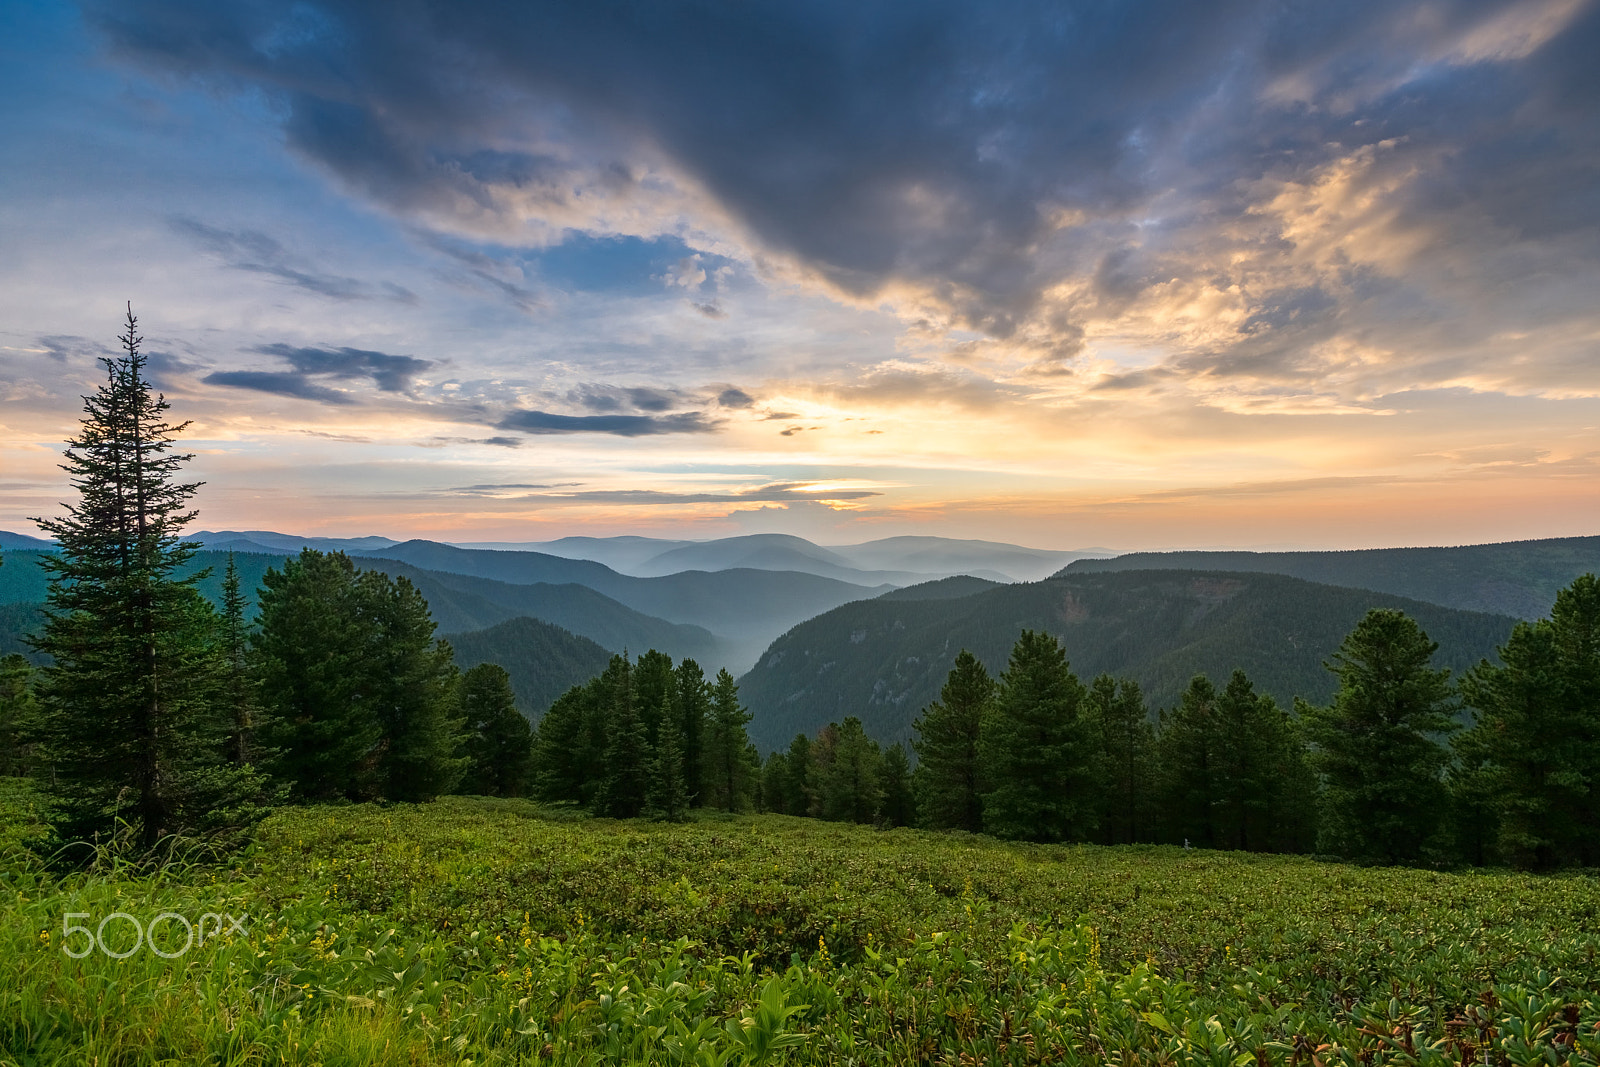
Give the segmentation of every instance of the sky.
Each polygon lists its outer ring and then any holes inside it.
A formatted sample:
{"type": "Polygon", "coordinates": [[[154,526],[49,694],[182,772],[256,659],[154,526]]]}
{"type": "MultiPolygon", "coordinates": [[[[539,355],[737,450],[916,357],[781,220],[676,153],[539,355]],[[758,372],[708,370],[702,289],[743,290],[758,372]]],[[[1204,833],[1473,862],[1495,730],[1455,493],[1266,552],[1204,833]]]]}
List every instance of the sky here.
{"type": "Polygon", "coordinates": [[[940,2],[536,0],[98,0],[80,5],[0,0],[0,529],[28,532],[72,495],[58,464],[132,302],[154,379],[186,429],[202,528],[498,542],[623,534],[700,538],[778,531],[839,545],[906,533],[981,538],[1049,548],[1350,547],[1470,543],[1600,532],[1600,0],[940,2]]]}

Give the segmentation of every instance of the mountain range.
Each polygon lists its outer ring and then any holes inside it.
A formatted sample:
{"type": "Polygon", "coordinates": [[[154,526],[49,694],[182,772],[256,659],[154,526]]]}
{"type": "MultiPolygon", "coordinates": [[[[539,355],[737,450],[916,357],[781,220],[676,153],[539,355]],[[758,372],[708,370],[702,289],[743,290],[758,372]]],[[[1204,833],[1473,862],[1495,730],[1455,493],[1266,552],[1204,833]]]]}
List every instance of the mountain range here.
{"type": "Polygon", "coordinates": [[[1323,583],[1384,592],[1467,610],[1495,612],[1531,620],[1547,615],[1557,592],[1583,573],[1600,573],[1600,536],[1533,540],[1453,547],[1394,548],[1340,551],[1255,552],[1139,552],[1103,559],[1079,559],[1068,565],[1063,573],[1077,574],[1154,568],[1276,573],[1323,583]]]}
{"type": "Polygon", "coordinates": [[[828,722],[857,715],[870,735],[885,743],[911,738],[913,719],[936,698],[960,649],[969,649],[996,676],[1005,669],[1011,646],[1023,629],[1042,630],[1060,638],[1074,671],[1086,682],[1101,671],[1139,681],[1151,708],[1172,706],[1195,673],[1204,673],[1223,683],[1234,668],[1243,668],[1259,688],[1287,707],[1296,695],[1321,703],[1331,697],[1335,681],[1323,665],[1370,607],[1397,607],[1414,617],[1439,645],[1438,662],[1459,671],[1494,653],[1517,621],[1509,616],[1463,611],[1381,593],[1323,585],[1281,575],[1221,572],[1127,571],[1095,574],[1062,574],[1042,582],[992,586],[975,592],[957,580],[845,605],[797,626],[773,643],[756,667],[739,680],[741,696],[753,714],[750,735],[763,751],[785,746],[796,732],[811,734],[828,722]]]}

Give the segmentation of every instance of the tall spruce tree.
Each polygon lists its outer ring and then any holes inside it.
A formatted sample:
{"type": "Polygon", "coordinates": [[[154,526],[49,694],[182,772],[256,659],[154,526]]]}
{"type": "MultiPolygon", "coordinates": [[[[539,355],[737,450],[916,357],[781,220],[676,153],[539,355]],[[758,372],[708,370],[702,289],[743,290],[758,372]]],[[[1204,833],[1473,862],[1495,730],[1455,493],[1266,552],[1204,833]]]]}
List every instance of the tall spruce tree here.
{"type": "Polygon", "coordinates": [[[1339,687],[1329,707],[1308,707],[1303,721],[1313,748],[1312,760],[1324,783],[1318,849],[1367,862],[1413,864],[1437,857],[1447,801],[1442,777],[1449,753],[1440,741],[1459,726],[1452,715],[1458,705],[1448,671],[1430,666],[1437,647],[1414,621],[1397,609],[1372,609],[1346,638],[1327,668],[1339,677],[1339,687]]]}
{"type": "Polygon", "coordinates": [[[917,816],[915,796],[912,785],[912,770],[903,744],[898,742],[883,751],[880,772],[880,787],[882,798],[879,807],[879,821],[887,827],[916,826],[917,816]]]}
{"type": "Polygon", "coordinates": [[[53,769],[52,789],[58,831],[71,839],[110,832],[119,818],[127,821],[146,850],[165,837],[238,830],[259,814],[249,799],[259,794],[263,779],[253,768],[229,766],[225,750],[226,721],[218,703],[219,671],[215,612],[195,587],[201,575],[176,576],[196,548],[179,540],[180,530],[197,514],[188,505],[200,484],[180,481],[181,468],[192,456],[171,452],[173,439],[189,425],[167,422],[168,402],[150,388],[135,317],[129,307],[120,357],[101,359],[107,377],[94,396],[85,397],[81,432],[66,447],[64,468],[79,496],[64,518],[35,520],[57,543],[58,551],[42,561],[50,575],[47,611],[35,648],[54,657],[40,688],[42,739],[53,769]]]}
{"type": "Polygon", "coordinates": [[[682,749],[676,724],[664,719],[649,767],[649,780],[645,800],[645,814],[660,821],[678,822],[683,820],[688,807],[689,799],[684,775],[682,749]]]}
{"type": "Polygon", "coordinates": [[[1154,731],[1138,682],[1115,679],[1107,673],[1096,677],[1086,693],[1085,711],[1098,740],[1098,771],[1101,783],[1098,840],[1104,844],[1124,844],[1153,840],[1157,793],[1154,731]]]}
{"type": "Polygon", "coordinates": [[[815,787],[816,770],[811,741],[804,733],[797,733],[786,752],[779,755],[785,766],[785,774],[782,780],[784,812],[791,815],[804,816],[811,814],[815,787]]]}
{"type": "Polygon", "coordinates": [[[259,765],[263,754],[259,739],[262,729],[257,676],[251,661],[245,597],[242,591],[234,555],[230,551],[222,588],[222,606],[218,644],[221,658],[221,699],[230,719],[227,744],[228,755],[235,766],[259,765]]]}
{"type": "Polygon", "coordinates": [[[262,700],[273,719],[269,743],[278,750],[273,771],[290,786],[292,796],[301,800],[370,799],[382,794],[377,765],[384,734],[369,656],[377,642],[375,620],[365,607],[353,562],[344,554],[307,549],[265,573],[259,599],[258,631],[251,637],[259,658],[262,700]]]}
{"type": "Polygon", "coordinates": [[[683,739],[683,769],[690,807],[700,806],[703,802],[702,796],[704,736],[711,709],[710,686],[704,676],[703,670],[695,660],[685,658],[674,670],[675,699],[674,704],[683,739]]]}
{"type": "MultiPolygon", "coordinates": [[[[1464,829],[1490,823],[1497,828],[1493,844],[1501,856],[1518,865],[1542,870],[1565,865],[1600,866],[1600,687],[1600,582],[1593,574],[1581,576],[1559,594],[1548,619],[1518,624],[1499,654],[1501,666],[1481,662],[1462,679],[1462,697],[1476,711],[1476,725],[1456,739],[1460,763],[1476,772],[1458,776],[1457,805],[1477,807],[1476,818],[1456,820],[1464,829]]],[[[1475,842],[1473,859],[1484,860],[1488,842],[1475,842]]]]}
{"type": "Polygon", "coordinates": [[[925,708],[913,725],[916,736],[912,743],[919,760],[914,776],[918,810],[923,825],[937,829],[959,829],[977,833],[982,827],[979,739],[983,719],[994,697],[995,685],[987,670],[968,650],[961,649],[936,702],[925,708]]]}
{"type": "Polygon", "coordinates": [[[1216,723],[1218,694],[1213,683],[1204,675],[1196,675],[1185,689],[1176,708],[1163,715],[1158,742],[1158,783],[1163,837],[1172,842],[1208,848],[1217,847],[1221,835],[1216,823],[1216,748],[1220,731],[1216,723]]]}
{"type": "Polygon", "coordinates": [[[876,819],[882,798],[881,777],[881,752],[877,743],[867,736],[860,718],[852,716],[834,728],[830,757],[821,768],[817,787],[821,817],[828,820],[867,823],[876,819]]]}
{"type": "Polygon", "coordinates": [[[601,778],[599,767],[601,753],[592,743],[591,727],[602,688],[601,679],[594,679],[589,683],[572,687],[557,699],[539,720],[533,743],[533,795],[548,802],[589,806],[601,778]]]}
{"type": "Polygon", "coordinates": [[[1069,668],[1064,651],[1052,635],[1024,629],[1013,648],[995,700],[980,734],[980,760],[988,786],[982,798],[985,829],[999,837],[1047,841],[1082,840],[1093,830],[1095,813],[1094,743],[1081,709],[1085,689],[1069,668]]]}
{"type": "Polygon", "coordinates": [[[754,770],[751,765],[746,727],[751,717],[739,701],[737,685],[729,671],[721,669],[712,687],[710,720],[705,733],[703,750],[704,796],[707,805],[727,811],[741,811],[754,797],[754,770]]]}
{"type": "Polygon", "coordinates": [[[594,801],[595,810],[599,814],[615,818],[636,818],[644,812],[651,756],[645,725],[636,708],[632,666],[625,654],[613,658],[605,708],[606,745],[603,757],[605,776],[594,801]]]}
{"type": "Polygon", "coordinates": [[[528,789],[531,772],[533,737],[528,721],[516,708],[515,696],[509,675],[499,664],[481,663],[463,673],[457,692],[459,714],[464,723],[467,769],[459,787],[461,793],[489,796],[523,796],[528,789]]]}
{"type": "Polygon", "coordinates": [[[386,799],[415,802],[430,800],[455,788],[467,766],[467,759],[461,753],[464,737],[462,720],[457,716],[455,687],[458,677],[449,643],[434,638],[435,626],[426,600],[406,576],[392,578],[380,571],[371,570],[360,573],[356,587],[363,611],[372,624],[369,650],[364,665],[367,686],[380,728],[377,772],[381,792],[386,799]]]}

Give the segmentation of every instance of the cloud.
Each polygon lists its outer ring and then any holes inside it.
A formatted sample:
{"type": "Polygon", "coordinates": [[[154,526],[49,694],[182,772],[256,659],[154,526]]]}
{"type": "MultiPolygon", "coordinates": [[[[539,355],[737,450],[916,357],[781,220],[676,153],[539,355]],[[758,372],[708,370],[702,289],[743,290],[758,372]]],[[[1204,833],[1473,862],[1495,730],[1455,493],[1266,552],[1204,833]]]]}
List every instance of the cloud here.
{"type": "Polygon", "coordinates": [[[436,364],[432,361],[414,357],[346,347],[331,349],[292,346],[276,343],[257,346],[253,351],[282,358],[288,362],[301,374],[327,376],[342,380],[371,378],[380,390],[390,392],[405,392],[410,388],[414,377],[436,364]]]}
{"type": "Polygon", "coordinates": [[[707,433],[716,431],[717,425],[699,412],[685,412],[662,415],[567,415],[528,410],[511,412],[495,424],[497,428],[531,434],[599,433],[627,437],[688,433],[707,433]]]}
{"type": "Polygon", "coordinates": [[[349,347],[329,348],[303,347],[274,343],[256,346],[250,351],[283,359],[293,367],[292,371],[216,371],[202,379],[205,383],[252,390],[290,397],[340,405],[357,404],[358,398],[349,392],[332,388],[318,381],[354,381],[368,378],[381,392],[408,393],[416,376],[434,365],[434,361],[349,347]]]}
{"type": "Polygon", "coordinates": [[[305,374],[289,372],[237,371],[220,371],[209,374],[202,380],[206,383],[256,391],[332,404],[344,405],[356,403],[355,399],[348,394],[312,383],[305,374]]]}
{"type": "Polygon", "coordinates": [[[322,273],[297,265],[297,260],[274,238],[255,230],[230,230],[213,227],[186,216],[175,215],[168,218],[169,227],[233,269],[266,275],[288,285],[339,301],[348,301],[381,299],[409,305],[417,304],[419,300],[415,293],[395,283],[382,282],[375,286],[352,278],[322,273]]]}
{"type": "Polygon", "coordinates": [[[720,407],[739,409],[749,409],[755,404],[755,399],[748,393],[738,387],[730,387],[721,391],[716,399],[720,407]]]}
{"type": "Polygon", "coordinates": [[[862,500],[884,495],[873,489],[828,487],[812,488],[808,483],[781,482],[730,492],[676,492],[657,490],[600,489],[563,492],[535,492],[552,487],[508,485],[469,486],[443,491],[449,494],[478,495],[498,495],[505,492],[525,489],[531,491],[516,499],[532,499],[581,504],[658,505],[706,504],[807,503],[862,500]]]}
{"type": "MultiPolygon", "coordinates": [[[[996,9],[942,0],[913,5],[599,5],[470,3],[443,9],[343,0],[317,7],[281,0],[222,6],[197,0],[90,0],[88,14],[122,56],[149,67],[263,92],[281,112],[286,143],[359,197],[429,231],[528,247],[556,245],[573,234],[681,237],[694,250],[659,277],[708,318],[727,314],[718,300],[698,298],[709,278],[700,251],[738,258],[757,276],[903,316],[909,334],[956,350],[978,334],[995,376],[1068,389],[1097,350],[1154,350],[1179,387],[1296,382],[1350,400],[1387,387],[1444,385],[1485,371],[1505,388],[1544,387],[1546,367],[1579,357],[1570,325],[1593,320],[1592,294],[1600,276],[1600,129],[1592,120],[1599,96],[1600,4],[1578,0],[1365,0],[1311,8],[1259,0],[1072,5],[1030,0],[996,9]],[[1481,342],[1497,322],[1530,335],[1519,347],[1481,342]],[[1386,349],[1380,364],[1351,364],[1343,354],[1386,349]]],[[[177,224],[226,262],[345,300],[358,283],[293,264],[262,234],[177,224]]],[[[460,259],[469,277],[514,301],[531,297],[516,277],[460,259]]]]}

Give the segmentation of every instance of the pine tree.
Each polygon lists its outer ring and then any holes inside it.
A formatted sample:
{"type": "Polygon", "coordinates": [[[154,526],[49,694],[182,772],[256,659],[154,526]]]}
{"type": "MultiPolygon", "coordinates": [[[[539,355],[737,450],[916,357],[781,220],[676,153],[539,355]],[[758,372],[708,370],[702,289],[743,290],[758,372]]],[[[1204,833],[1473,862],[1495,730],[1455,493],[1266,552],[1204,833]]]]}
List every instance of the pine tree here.
{"type": "Polygon", "coordinates": [[[763,763],[761,771],[758,809],[764,813],[781,814],[788,814],[786,803],[790,790],[788,780],[788,765],[784,754],[780,752],[771,752],[763,763]]]}
{"type": "Polygon", "coordinates": [[[250,768],[229,768],[224,751],[225,724],[219,710],[215,612],[194,587],[201,575],[175,576],[196,549],[179,541],[180,530],[197,514],[187,506],[200,485],[177,480],[189,456],[170,452],[174,438],[189,425],[166,422],[167,401],[149,387],[136,319],[129,308],[122,356],[101,360],[108,376],[95,395],[85,398],[81,433],[67,443],[64,464],[80,497],[63,518],[35,521],[57,541],[58,552],[43,561],[51,576],[47,613],[35,648],[54,657],[38,691],[43,714],[41,737],[51,762],[58,831],[71,839],[106,833],[125,818],[146,850],[168,835],[233,832],[259,816],[248,799],[259,793],[262,777],[250,768]]]}
{"type": "Polygon", "coordinates": [[[23,655],[12,653],[0,659],[0,776],[27,777],[34,771],[34,738],[39,728],[37,703],[33,693],[34,669],[23,655]]]}
{"type": "Polygon", "coordinates": [[[1094,680],[1086,695],[1085,711],[1098,742],[1098,771],[1101,782],[1098,840],[1104,844],[1124,844],[1154,840],[1155,801],[1157,792],[1154,731],[1138,684],[1130,680],[1119,681],[1104,673],[1094,680]]]}
{"type": "Polygon", "coordinates": [[[704,796],[707,804],[726,811],[740,811],[752,799],[753,775],[748,756],[749,740],[745,728],[751,717],[739,701],[737,685],[729,671],[721,669],[712,688],[711,715],[705,735],[703,769],[705,776],[704,796]]]}
{"type": "Polygon", "coordinates": [[[625,655],[613,658],[606,710],[607,742],[603,758],[606,775],[595,798],[595,813],[615,818],[636,818],[644,811],[648,771],[651,758],[645,726],[636,709],[631,665],[625,655]]]}
{"type": "Polygon", "coordinates": [[[1163,717],[1158,743],[1160,806],[1165,839],[1205,848],[1218,847],[1221,834],[1216,823],[1215,798],[1218,790],[1215,783],[1219,729],[1216,724],[1217,694],[1214,685],[1205,675],[1196,675],[1182,694],[1178,707],[1163,717]]]}
{"type": "Polygon", "coordinates": [[[532,732],[527,720],[516,708],[515,696],[508,673],[498,664],[482,663],[463,673],[457,692],[459,711],[466,732],[465,753],[469,764],[458,790],[465,794],[492,796],[522,796],[528,790],[532,759],[532,732]]]}
{"type": "Polygon", "coordinates": [[[259,630],[251,637],[259,658],[262,700],[273,719],[269,743],[278,750],[273,771],[289,785],[294,798],[307,800],[370,799],[381,794],[376,770],[383,733],[369,657],[376,643],[375,623],[363,606],[354,566],[346,554],[304,549],[298,557],[286,560],[282,570],[268,569],[259,598],[259,630]]]}
{"type": "MultiPolygon", "coordinates": [[[[1600,752],[1594,739],[1600,735],[1600,580],[1585,574],[1559,593],[1549,619],[1518,624],[1499,654],[1500,667],[1483,662],[1468,672],[1462,683],[1463,698],[1476,711],[1476,724],[1457,739],[1457,756],[1477,775],[1460,774],[1457,783],[1458,804],[1479,807],[1476,819],[1457,818],[1458,825],[1479,826],[1491,822],[1497,827],[1492,844],[1501,855],[1520,866],[1544,869],[1573,864],[1600,865],[1600,752]]],[[[1475,858],[1481,861],[1490,842],[1478,842],[1475,858]]]]}
{"type": "Polygon", "coordinates": [[[882,757],[878,744],[867,736],[859,718],[852,716],[834,728],[830,757],[820,769],[818,791],[821,817],[828,820],[866,823],[875,820],[882,798],[880,781],[882,757]]]}
{"type": "Polygon", "coordinates": [[[1095,811],[1094,748],[1088,726],[1080,712],[1085,689],[1069,669],[1063,649],[1051,634],[1024,630],[1013,648],[995,700],[980,733],[979,757],[988,787],[982,797],[985,829],[999,837],[1045,841],[1082,840],[1092,831],[1095,811]]]}
{"type": "Polygon", "coordinates": [[[688,794],[684,778],[682,752],[678,739],[678,732],[670,722],[663,722],[659,742],[656,747],[649,768],[649,780],[645,803],[645,814],[660,821],[678,822],[683,820],[688,807],[688,794]]]}
{"type": "Polygon", "coordinates": [[[1430,667],[1437,647],[1413,620],[1397,609],[1372,609],[1344,641],[1328,668],[1339,677],[1339,688],[1330,707],[1310,707],[1304,721],[1313,746],[1312,763],[1324,781],[1318,849],[1371,863],[1416,863],[1435,856],[1439,848],[1446,798],[1442,777],[1448,753],[1438,739],[1458,728],[1453,716],[1456,702],[1448,671],[1430,667]]]}
{"type": "Polygon", "coordinates": [[[915,776],[918,810],[924,825],[937,829],[959,829],[977,833],[982,827],[979,739],[982,722],[994,697],[995,684],[981,663],[965,648],[958,655],[936,702],[928,706],[913,724],[917,737],[912,741],[919,760],[915,776]]]}
{"type": "Polygon", "coordinates": [[[1268,851],[1275,837],[1274,813],[1285,784],[1278,780],[1278,756],[1285,746],[1286,718],[1270,696],[1256,694],[1246,672],[1236,669],[1216,703],[1212,809],[1217,829],[1217,847],[1238,850],[1268,851]]]}
{"type": "Polygon", "coordinates": [[[711,709],[710,688],[702,669],[694,659],[683,659],[674,671],[675,696],[675,710],[679,720],[683,743],[683,771],[688,790],[690,807],[697,807],[703,805],[702,784],[704,777],[703,763],[704,736],[711,709]]]}
{"type": "Polygon", "coordinates": [[[787,752],[779,756],[784,762],[785,774],[782,780],[784,812],[791,815],[806,816],[811,814],[814,794],[815,764],[810,739],[803,733],[798,733],[792,740],[787,752]]]}
{"type": "Polygon", "coordinates": [[[880,784],[882,799],[879,808],[880,823],[890,827],[911,826],[916,825],[917,818],[915,798],[912,787],[912,774],[910,765],[903,744],[897,743],[884,750],[880,772],[880,784]]]}
{"type": "Polygon", "coordinates": [[[589,683],[573,687],[556,700],[539,720],[533,743],[533,769],[534,795],[547,802],[589,805],[598,785],[600,752],[593,751],[590,741],[590,726],[601,687],[599,678],[589,683]]]}
{"type": "Polygon", "coordinates": [[[406,576],[393,578],[377,570],[361,572],[356,587],[365,615],[372,623],[371,644],[364,667],[380,731],[378,775],[383,797],[396,801],[428,801],[455,788],[466,768],[468,760],[460,754],[464,738],[462,721],[455,715],[457,673],[449,643],[434,639],[435,626],[425,599],[406,576]]]}
{"type": "Polygon", "coordinates": [[[249,635],[246,619],[246,600],[241,590],[234,554],[230,551],[224,578],[219,637],[222,678],[222,701],[230,719],[227,746],[228,756],[235,766],[260,765],[263,754],[258,740],[262,727],[258,693],[258,683],[250,658],[249,635]]]}

